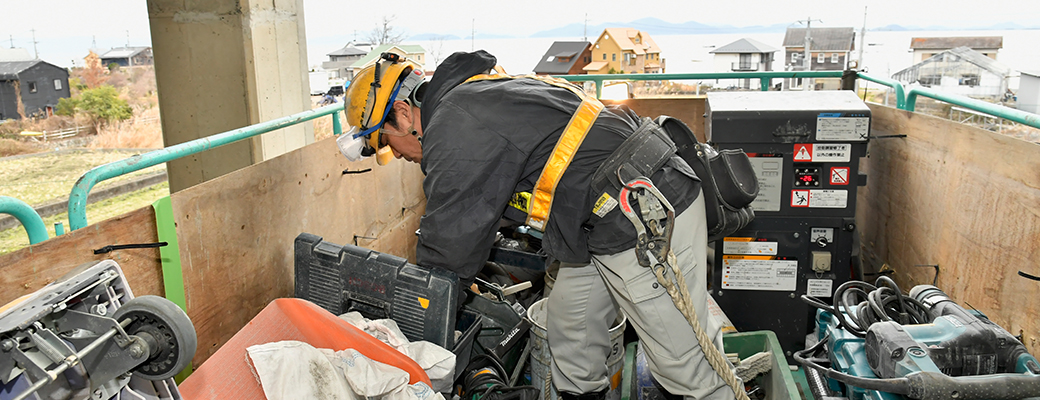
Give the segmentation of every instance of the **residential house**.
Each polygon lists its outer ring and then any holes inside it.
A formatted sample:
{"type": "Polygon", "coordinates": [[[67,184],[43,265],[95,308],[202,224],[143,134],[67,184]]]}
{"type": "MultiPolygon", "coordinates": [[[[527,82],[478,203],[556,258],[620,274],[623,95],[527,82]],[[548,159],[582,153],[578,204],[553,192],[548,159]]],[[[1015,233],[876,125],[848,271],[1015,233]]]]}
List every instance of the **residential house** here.
{"type": "Polygon", "coordinates": [[[1040,114],[1040,70],[1035,71],[1021,71],[1020,85],[1016,97],[1016,107],[1020,110],[1036,114],[1040,114]]]}
{"type": "Polygon", "coordinates": [[[0,48],[0,62],[21,61],[28,61],[34,59],[25,48],[0,48]]]}
{"type": "MultiPolygon", "coordinates": [[[[718,72],[755,71],[772,71],[773,55],[779,49],[751,38],[744,38],[718,48],[710,52],[714,55],[714,71],[718,72]]],[[[746,89],[750,88],[752,79],[738,79],[739,86],[746,89]]]]}
{"type": "Polygon", "coordinates": [[[979,98],[997,98],[1004,95],[1008,87],[1008,78],[1011,72],[1010,68],[982,54],[967,47],[959,47],[941,52],[925,60],[892,75],[893,79],[907,85],[918,85],[938,88],[941,92],[979,98]]]}
{"type": "Polygon", "coordinates": [[[583,69],[591,62],[592,56],[592,47],[589,42],[581,41],[555,41],[537,63],[533,70],[534,73],[540,75],[575,75],[588,73],[583,69]]]}
{"type": "MultiPolygon", "coordinates": [[[[805,61],[806,28],[788,28],[783,43],[785,51],[785,70],[794,71],[838,71],[847,69],[850,54],[855,48],[855,30],[849,26],[840,28],[809,28],[809,45],[810,59],[805,61]]],[[[809,79],[816,90],[835,90],[840,88],[840,78],[809,79]]],[[[784,86],[788,89],[803,87],[803,79],[785,79],[784,86]]]]}
{"type": "Polygon", "coordinates": [[[915,37],[911,39],[910,48],[913,52],[913,63],[919,63],[943,51],[959,47],[967,47],[980,53],[992,59],[996,60],[998,51],[1002,48],[1002,36],[990,36],[988,37],[915,37]]]}
{"type": "Polygon", "coordinates": [[[50,116],[57,105],[59,99],[70,97],[69,80],[68,70],[38,59],[37,60],[0,62],[0,120],[9,119],[19,119],[23,117],[34,116],[45,117],[50,116]],[[19,103],[23,109],[19,113],[19,103]]]}
{"type": "Polygon", "coordinates": [[[362,69],[370,65],[375,63],[380,54],[387,52],[392,52],[404,56],[408,59],[418,64],[424,68],[425,62],[425,50],[421,45],[383,44],[375,47],[363,57],[356,61],[350,67],[352,77],[362,69]]]}
{"type": "Polygon", "coordinates": [[[124,47],[122,48],[114,48],[100,55],[101,62],[104,67],[114,63],[122,67],[127,67],[147,65],[154,65],[152,47],[124,47]]]}
{"type": "Polygon", "coordinates": [[[329,72],[329,78],[352,80],[353,76],[351,66],[370,52],[375,45],[371,43],[356,43],[352,41],[341,48],[328,54],[329,60],[322,63],[321,68],[329,72]]]}
{"type": "Polygon", "coordinates": [[[646,32],[630,28],[606,28],[594,43],[592,49],[592,60],[583,70],[590,74],[625,73],[663,73],[665,69],[665,62],[660,56],[661,50],[646,32]]]}

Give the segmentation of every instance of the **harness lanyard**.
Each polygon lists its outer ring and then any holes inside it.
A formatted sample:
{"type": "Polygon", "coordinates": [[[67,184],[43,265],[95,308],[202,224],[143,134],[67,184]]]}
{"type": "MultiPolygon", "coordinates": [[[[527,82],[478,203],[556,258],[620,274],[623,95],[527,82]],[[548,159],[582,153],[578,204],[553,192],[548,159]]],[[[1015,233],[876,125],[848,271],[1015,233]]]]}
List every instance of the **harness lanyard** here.
{"type": "Polygon", "coordinates": [[[559,182],[591,127],[604,107],[600,101],[587,95],[582,91],[573,85],[560,79],[543,76],[533,75],[516,76],[481,74],[467,79],[464,83],[476,81],[529,78],[541,81],[554,86],[566,89],[577,95],[582,101],[578,108],[572,116],[564,131],[561,135],[545,165],[528,201],[527,217],[526,224],[539,231],[543,231],[550,214],[554,195],[559,182]]]}

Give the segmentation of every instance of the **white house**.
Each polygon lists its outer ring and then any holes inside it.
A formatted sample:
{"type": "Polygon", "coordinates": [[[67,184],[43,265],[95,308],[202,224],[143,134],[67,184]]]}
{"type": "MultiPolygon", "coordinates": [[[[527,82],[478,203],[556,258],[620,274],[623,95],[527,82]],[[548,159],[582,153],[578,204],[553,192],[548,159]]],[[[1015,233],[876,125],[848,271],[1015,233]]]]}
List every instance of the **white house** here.
{"type": "MultiPolygon", "coordinates": [[[[711,51],[714,56],[714,71],[718,72],[755,71],[772,71],[773,56],[779,49],[751,38],[743,38],[711,51]]],[[[739,79],[739,86],[746,89],[750,87],[752,79],[739,79]]]]}

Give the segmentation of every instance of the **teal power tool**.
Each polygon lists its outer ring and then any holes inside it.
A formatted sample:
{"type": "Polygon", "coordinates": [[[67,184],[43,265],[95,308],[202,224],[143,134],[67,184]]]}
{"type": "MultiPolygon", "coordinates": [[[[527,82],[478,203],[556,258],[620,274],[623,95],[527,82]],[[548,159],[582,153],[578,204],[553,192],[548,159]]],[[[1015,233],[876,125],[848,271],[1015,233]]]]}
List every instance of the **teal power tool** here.
{"type": "Polygon", "coordinates": [[[795,359],[807,367],[806,372],[811,388],[818,399],[841,398],[882,400],[917,399],[998,400],[1040,397],[1040,364],[1015,337],[977,311],[963,309],[934,285],[915,286],[906,297],[888,277],[881,277],[878,287],[859,281],[850,281],[834,291],[834,305],[827,305],[811,297],[802,298],[821,309],[817,313],[817,333],[821,339],[815,346],[795,354],[795,359]],[[827,361],[811,356],[824,348],[827,354],[827,361]],[[830,362],[831,368],[820,367],[820,362],[830,362]]]}

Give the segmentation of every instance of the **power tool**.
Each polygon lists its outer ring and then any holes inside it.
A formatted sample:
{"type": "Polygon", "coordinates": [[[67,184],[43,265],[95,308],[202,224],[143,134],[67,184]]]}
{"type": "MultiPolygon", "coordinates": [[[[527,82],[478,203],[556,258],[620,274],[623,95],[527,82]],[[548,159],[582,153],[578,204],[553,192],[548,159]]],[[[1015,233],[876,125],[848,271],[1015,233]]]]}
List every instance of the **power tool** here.
{"type": "Polygon", "coordinates": [[[795,354],[795,359],[806,367],[807,380],[818,400],[838,398],[884,400],[918,399],[997,400],[1023,399],[1040,396],[1040,364],[1019,340],[977,310],[965,310],[932,284],[915,286],[906,297],[890,279],[882,276],[877,287],[861,281],[850,281],[835,290],[832,306],[811,298],[804,299],[820,308],[816,314],[818,344],[795,354]],[[821,350],[827,351],[826,359],[812,356],[821,350]],[[827,369],[819,364],[829,362],[831,366],[827,369]]]}

